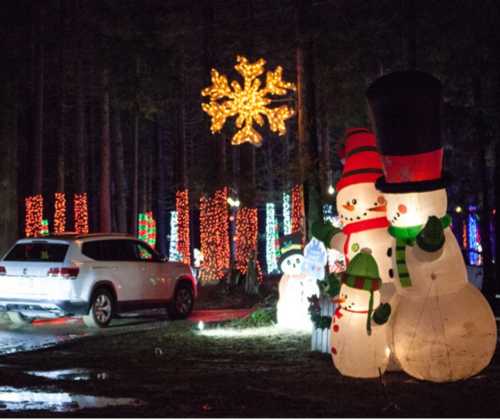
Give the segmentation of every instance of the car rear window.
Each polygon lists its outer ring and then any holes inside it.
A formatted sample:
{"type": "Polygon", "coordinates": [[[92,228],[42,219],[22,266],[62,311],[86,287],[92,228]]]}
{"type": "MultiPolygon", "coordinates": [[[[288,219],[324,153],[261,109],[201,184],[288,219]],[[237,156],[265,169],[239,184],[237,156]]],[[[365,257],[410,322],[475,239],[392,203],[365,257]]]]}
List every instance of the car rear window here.
{"type": "Polygon", "coordinates": [[[63,262],[64,260],[69,246],[66,244],[42,242],[31,243],[17,243],[14,247],[4,258],[5,261],[22,261],[55,262],[63,262]]]}

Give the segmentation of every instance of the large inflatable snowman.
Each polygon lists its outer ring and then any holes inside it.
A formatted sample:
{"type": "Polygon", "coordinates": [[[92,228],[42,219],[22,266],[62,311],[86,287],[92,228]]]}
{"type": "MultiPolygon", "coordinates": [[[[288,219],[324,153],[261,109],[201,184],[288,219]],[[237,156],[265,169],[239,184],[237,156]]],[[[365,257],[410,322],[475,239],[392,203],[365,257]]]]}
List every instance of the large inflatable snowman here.
{"type": "Polygon", "coordinates": [[[338,213],[343,226],[342,231],[333,236],[330,247],[343,252],[347,264],[363,248],[370,248],[377,263],[383,283],[392,283],[389,273],[392,263],[391,257],[387,255],[387,248],[393,240],[387,231],[389,224],[386,217],[386,201],[384,195],[375,188],[375,181],[383,175],[381,159],[376,147],[375,135],[364,128],[347,129],[343,153],[345,158],[342,176],[336,186],[338,195],[336,201],[338,213]]]}
{"type": "Polygon", "coordinates": [[[346,272],[342,274],[342,283],[339,295],[336,301],[338,305],[333,317],[331,326],[332,336],[332,343],[331,352],[334,365],[342,375],[359,378],[373,378],[378,377],[385,372],[389,362],[390,350],[387,344],[386,327],[381,325],[387,321],[390,314],[390,306],[386,304],[380,305],[380,288],[382,283],[375,260],[368,249],[363,249],[349,263],[346,272]]]}
{"type": "Polygon", "coordinates": [[[301,232],[283,236],[281,246],[281,254],[279,260],[279,264],[283,274],[279,283],[279,299],[277,305],[277,322],[280,327],[302,331],[312,331],[312,322],[308,311],[309,305],[308,297],[318,293],[318,289],[315,278],[304,272],[303,268],[304,262],[304,258],[301,241],[302,237],[301,232]]]}
{"type": "Polygon", "coordinates": [[[377,80],[366,91],[382,157],[385,176],[377,181],[377,188],[383,192],[387,203],[387,217],[391,225],[389,231],[394,238],[392,247],[388,251],[394,260],[393,273],[400,301],[393,314],[392,325],[395,354],[404,371],[419,379],[441,382],[460,380],[478,373],[488,365],[495,351],[497,335],[495,318],[489,305],[479,290],[468,282],[466,269],[459,246],[449,226],[450,220],[447,214],[447,194],[441,173],[443,153],[441,142],[440,114],[441,84],[437,79],[425,73],[414,71],[392,73],[377,80]]]}

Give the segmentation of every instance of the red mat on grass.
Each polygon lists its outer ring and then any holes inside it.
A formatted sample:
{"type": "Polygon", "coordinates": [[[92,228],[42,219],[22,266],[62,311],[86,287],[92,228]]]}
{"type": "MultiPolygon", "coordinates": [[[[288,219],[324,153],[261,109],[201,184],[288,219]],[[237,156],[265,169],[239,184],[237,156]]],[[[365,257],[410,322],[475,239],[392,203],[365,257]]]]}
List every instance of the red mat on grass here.
{"type": "Polygon", "coordinates": [[[221,309],[219,310],[213,309],[209,310],[197,310],[193,311],[188,320],[195,322],[202,321],[206,323],[209,322],[213,322],[229,320],[245,317],[253,311],[253,309],[221,309]]]}

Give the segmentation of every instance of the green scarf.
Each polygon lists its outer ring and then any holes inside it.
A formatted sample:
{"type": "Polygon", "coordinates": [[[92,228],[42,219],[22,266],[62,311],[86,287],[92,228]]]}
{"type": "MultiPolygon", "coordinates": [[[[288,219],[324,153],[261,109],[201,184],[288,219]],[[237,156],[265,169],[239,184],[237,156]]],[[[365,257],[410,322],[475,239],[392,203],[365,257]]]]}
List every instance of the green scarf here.
{"type": "MultiPolygon", "coordinates": [[[[414,246],[415,242],[417,236],[424,227],[424,225],[415,225],[417,226],[403,227],[389,226],[388,233],[396,239],[396,260],[399,279],[402,287],[408,287],[412,285],[411,280],[406,263],[406,246],[414,246]]],[[[440,219],[443,229],[447,228],[451,223],[451,217],[447,214],[440,219]]]]}

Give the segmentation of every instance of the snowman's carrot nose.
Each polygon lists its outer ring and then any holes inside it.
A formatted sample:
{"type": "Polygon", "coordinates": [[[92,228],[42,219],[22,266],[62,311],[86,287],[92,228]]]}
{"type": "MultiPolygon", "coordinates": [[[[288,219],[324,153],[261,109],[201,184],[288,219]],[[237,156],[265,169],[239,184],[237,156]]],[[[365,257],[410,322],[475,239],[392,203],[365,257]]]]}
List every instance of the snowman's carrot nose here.
{"type": "Polygon", "coordinates": [[[341,303],[345,302],[345,299],[340,297],[338,297],[333,299],[332,298],[332,302],[335,304],[343,304],[341,303]]]}
{"type": "Polygon", "coordinates": [[[349,211],[353,211],[355,208],[354,204],[353,206],[349,201],[347,204],[343,204],[342,207],[349,211]]]}
{"type": "Polygon", "coordinates": [[[382,205],[378,206],[375,206],[368,209],[369,211],[380,212],[385,212],[386,210],[386,205],[382,205]]]}

